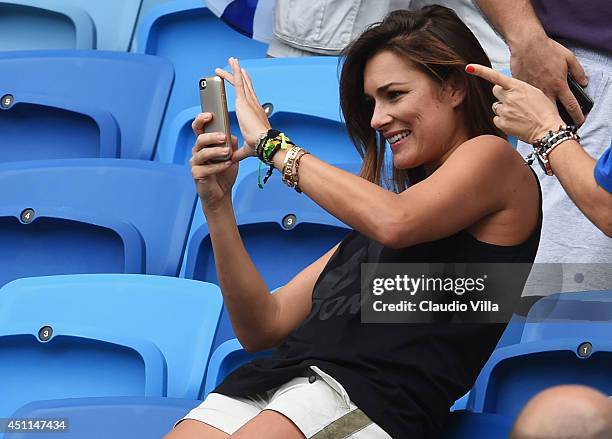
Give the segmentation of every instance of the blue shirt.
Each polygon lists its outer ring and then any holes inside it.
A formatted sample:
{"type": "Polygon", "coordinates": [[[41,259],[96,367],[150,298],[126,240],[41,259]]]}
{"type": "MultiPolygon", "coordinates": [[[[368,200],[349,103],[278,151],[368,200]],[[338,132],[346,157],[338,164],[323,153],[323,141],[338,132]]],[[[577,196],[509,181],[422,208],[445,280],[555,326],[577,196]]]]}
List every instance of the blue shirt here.
{"type": "Polygon", "coordinates": [[[612,194],[612,143],[609,148],[603,153],[596,164],[594,173],[597,183],[606,190],[612,194]]]}

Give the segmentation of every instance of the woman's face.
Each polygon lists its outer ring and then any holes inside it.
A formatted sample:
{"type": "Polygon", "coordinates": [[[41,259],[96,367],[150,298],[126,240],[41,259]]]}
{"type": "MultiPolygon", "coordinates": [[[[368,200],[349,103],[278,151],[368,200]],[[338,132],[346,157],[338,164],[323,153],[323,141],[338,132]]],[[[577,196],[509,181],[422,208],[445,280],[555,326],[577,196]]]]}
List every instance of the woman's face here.
{"type": "Polygon", "coordinates": [[[411,63],[389,51],[382,51],[372,57],[366,64],[364,74],[364,92],[373,104],[373,113],[370,126],[382,134],[390,145],[393,155],[394,166],[399,169],[413,168],[423,164],[434,168],[440,165],[449,156],[451,151],[468,139],[458,109],[463,97],[462,93],[447,86],[443,88],[436,82],[411,63]]]}

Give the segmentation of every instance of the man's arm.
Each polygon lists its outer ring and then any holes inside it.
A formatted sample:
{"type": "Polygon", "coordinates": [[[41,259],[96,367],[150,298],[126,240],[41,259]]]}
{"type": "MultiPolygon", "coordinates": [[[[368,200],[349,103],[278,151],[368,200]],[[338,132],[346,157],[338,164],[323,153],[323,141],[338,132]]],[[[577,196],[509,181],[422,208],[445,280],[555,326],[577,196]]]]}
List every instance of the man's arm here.
{"type": "Polygon", "coordinates": [[[545,38],[546,34],[529,0],[502,1],[496,0],[475,0],[481,10],[489,20],[495,29],[499,32],[506,42],[511,48],[523,44],[533,38],[545,38]]]}
{"type": "Polygon", "coordinates": [[[566,79],[568,70],[581,85],[586,86],[587,80],[584,70],[572,52],[547,36],[534,10],[530,0],[515,0],[511,1],[489,0],[475,0],[481,10],[508,44],[511,54],[511,70],[514,77],[529,83],[543,91],[554,103],[557,99],[562,103],[578,126],[584,122],[584,116],[575,98],[570,90],[566,79]]]}

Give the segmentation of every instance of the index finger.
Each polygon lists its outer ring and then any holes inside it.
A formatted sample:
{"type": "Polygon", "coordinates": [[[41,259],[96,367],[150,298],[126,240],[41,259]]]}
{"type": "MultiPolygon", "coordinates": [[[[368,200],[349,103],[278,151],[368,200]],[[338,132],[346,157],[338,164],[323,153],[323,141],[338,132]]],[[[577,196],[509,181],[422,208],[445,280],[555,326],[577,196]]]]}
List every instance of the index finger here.
{"type": "Polygon", "coordinates": [[[472,75],[477,76],[488,81],[492,83],[500,86],[506,90],[510,90],[513,86],[514,79],[506,76],[499,72],[488,67],[482,65],[476,64],[468,64],[465,69],[466,72],[472,75]]]}
{"type": "Polygon", "coordinates": [[[235,58],[230,58],[229,63],[232,69],[235,83],[234,82],[234,86],[236,91],[236,97],[240,96],[242,98],[246,98],[246,94],[245,87],[240,66],[238,60],[235,58]]]}

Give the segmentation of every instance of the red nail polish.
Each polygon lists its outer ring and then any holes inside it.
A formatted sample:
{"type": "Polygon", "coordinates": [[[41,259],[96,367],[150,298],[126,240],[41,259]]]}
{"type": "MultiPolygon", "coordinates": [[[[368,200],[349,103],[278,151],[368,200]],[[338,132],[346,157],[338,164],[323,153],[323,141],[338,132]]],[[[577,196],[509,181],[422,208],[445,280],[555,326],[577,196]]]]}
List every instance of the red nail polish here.
{"type": "Polygon", "coordinates": [[[474,73],[475,69],[473,66],[469,65],[465,68],[466,72],[470,73],[474,73]]]}

